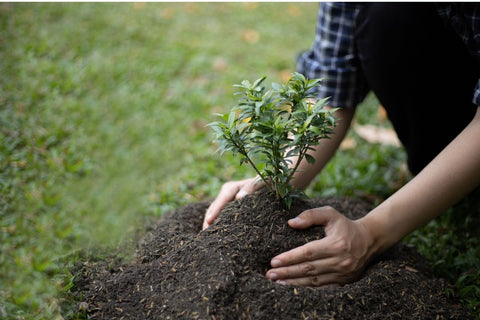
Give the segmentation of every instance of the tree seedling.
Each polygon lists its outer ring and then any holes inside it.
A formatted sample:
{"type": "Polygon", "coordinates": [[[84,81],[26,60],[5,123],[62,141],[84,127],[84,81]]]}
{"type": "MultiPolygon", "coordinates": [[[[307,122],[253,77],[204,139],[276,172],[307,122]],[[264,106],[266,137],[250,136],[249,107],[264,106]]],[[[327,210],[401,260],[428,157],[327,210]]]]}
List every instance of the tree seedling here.
{"type": "Polygon", "coordinates": [[[266,77],[258,79],[252,83],[246,80],[235,86],[241,90],[234,94],[239,96],[238,103],[228,114],[218,114],[220,120],[209,124],[216,136],[215,142],[219,144],[218,150],[222,155],[226,150],[240,156],[240,164],[246,163],[250,164],[272,193],[290,209],[293,197],[303,196],[302,191],[295,188],[290,183],[300,163],[304,159],[310,163],[314,163],[315,159],[308,152],[314,149],[323,139],[328,138],[336,124],[336,120],[333,115],[334,109],[324,108],[328,99],[323,99],[312,102],[315,97],[312,89],[320,85],[321,79],[310,80],[298,73],[293,73],[291,78],[283,85],[274,83],[268,90],[262,85],[266,77]]]}

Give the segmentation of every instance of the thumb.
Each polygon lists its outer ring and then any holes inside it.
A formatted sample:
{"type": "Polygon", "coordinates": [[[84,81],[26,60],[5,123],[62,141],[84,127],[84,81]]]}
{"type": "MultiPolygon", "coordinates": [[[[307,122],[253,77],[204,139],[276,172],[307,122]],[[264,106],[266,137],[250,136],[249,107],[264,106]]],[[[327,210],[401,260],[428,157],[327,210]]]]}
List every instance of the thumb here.
{"type": "Polygon", "coordinates": [[[240,199],[246,196],[246,195],[254,193],[254,192],[259,190],[265,186],[264,182],[258,177],[256,177],[247,183],[241,186],[241,187],[235,196],[235,199],[240,199]]]}
{"type": "Polygon", "coordinates": [[[242,190],[241,188],[235,196],[235,199],[238,200],[244,197],[248,194],[252,192],[250,191],[248,191],[242,188],[242,190]]]}
{"type": "Polygon", "coordinates": [[[321,207],[307,210],[302,212],[301,214],[294,218],[289,220],[288,223],[292,228],[300,229],[304,229],[316,225],[326,225],[336,218],[340,214],[336,210],[328,206],[324,206],[326,207],[321,207]]]}

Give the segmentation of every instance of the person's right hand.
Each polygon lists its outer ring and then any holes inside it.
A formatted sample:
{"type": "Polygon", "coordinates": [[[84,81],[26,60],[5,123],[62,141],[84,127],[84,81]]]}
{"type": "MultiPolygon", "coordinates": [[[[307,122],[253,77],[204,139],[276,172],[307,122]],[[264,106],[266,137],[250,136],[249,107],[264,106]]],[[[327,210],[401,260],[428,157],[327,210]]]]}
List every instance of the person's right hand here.
{"type": "Polygon", "coordinates": [[[209,227],[218,216],[223,207],[229,202],[233,200],[242,198],[246,195],[258,190],[265,186],[264,182],[257,177],[238,181],[233,181],[225,183],[222,187],[219,193],[214,201],[210,205],[206,212],[204,219],[203,225],[203,229],[209,227]]]}

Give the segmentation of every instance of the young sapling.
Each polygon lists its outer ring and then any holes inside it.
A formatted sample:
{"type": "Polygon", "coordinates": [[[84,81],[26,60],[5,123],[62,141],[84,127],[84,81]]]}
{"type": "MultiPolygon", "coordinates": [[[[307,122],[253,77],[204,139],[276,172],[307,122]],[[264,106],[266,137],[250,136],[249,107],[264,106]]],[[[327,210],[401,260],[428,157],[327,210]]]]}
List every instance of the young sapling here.
{"type": "Polygon", "coordinates": [[[312,89],[320,85],[321,79],[310,80],[298,73],[293,73],[291,77],[284,85],[273,83],[271,88],[267,90],[263,85],[265,76],[251,83],[246,80],[235,86],[241,90],[234,94],[239,96],[238,103],[228,114],[218,114],[220,120],[209,124],[215,133],[216,141],[219,145],[218,151],[222,154],[227,150],[240,157],[240,164],[246,163],[250,164],[272,193],[290,209],[293,197],[303,196],[303,191],[293,188],[291,181],[300,163],[304,159],[310,163],[314,163],[315,159],[308,153],[324,139],[329,137],[334,131],[336,120],[333,115],[335,109],[324,108],[328,99],[313,101],[315,97],[312,89]]]}

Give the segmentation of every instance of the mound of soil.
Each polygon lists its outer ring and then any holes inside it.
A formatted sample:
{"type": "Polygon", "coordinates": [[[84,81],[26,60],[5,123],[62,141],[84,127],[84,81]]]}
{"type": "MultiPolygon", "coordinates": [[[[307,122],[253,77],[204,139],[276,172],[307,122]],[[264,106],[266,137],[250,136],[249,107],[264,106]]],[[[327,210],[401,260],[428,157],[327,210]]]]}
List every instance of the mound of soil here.
{"type": "Polygon", "coordinates": [[[76,288],[90,319],[252,319],[260,320],[321,319],[468,319],[469,315],[463,307],[448,300],[444,294],[445,284],[442,280],[434,278],[430,272],[426,260],[413,249],[400,243],[370,264],[359,281],[339,287],[317,288],[280,285],[265,278],[271,257],[324,236],[323,228],[317,227],[302,231],[289,228],[286,221],[308,208],[329,205],[355,220],[368,212],[369,206],[357,200],[347,199],[326,199],[314,201],[297,200],[288,212],[264,190],[229,204],[211,227],[201,232],[202,219],[208,203],[204,202],[191,204],[169,213],[159,220],[150,230],[138,247],[136,261],[130,264],[102,267],[98,264],[85,263],[76,277],[76,288]]]}

